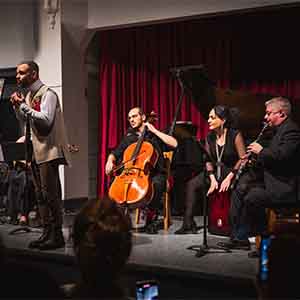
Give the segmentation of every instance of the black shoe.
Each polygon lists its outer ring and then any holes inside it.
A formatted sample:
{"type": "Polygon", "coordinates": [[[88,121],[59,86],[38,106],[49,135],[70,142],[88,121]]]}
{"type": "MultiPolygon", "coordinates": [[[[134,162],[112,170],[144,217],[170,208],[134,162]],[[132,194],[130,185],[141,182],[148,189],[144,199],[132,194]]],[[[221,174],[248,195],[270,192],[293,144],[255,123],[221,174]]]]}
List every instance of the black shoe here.
{"type": "Polygon", "coordinates": [[[63,248],[65,245],[65,243],[63,235],[61,230],[57,230],[53,232],[50,235],[49,239],[44,242],[40,244],[39,243],[38,249],[41,250],[52,250],[60,248],[63,248]]]}
{"type": "Polygon", "coordinates": [[[245,250],[248,251],[252,248],[251,247],[249,240],[243,240],[233,239],[226,242],[218,242],[217,245],[222,248],[229,249],[245,250]]]}
{"type": "Polygon", "coordinates": [[[150,234],[158,234],[158,230],[159,230],[157,225],[156,222],[152,222],[148,224],[145,228],[145,233],[150,234]]]}
{"type": "Polygon", "coordinates": [[[18,225],[19,221],[18,223],[18,220],[16,216],[12,217],[8,217],[8,223],[12,225],[18,225]]]}
{"type": "Polygon", "coordinates": [[[184,219],[182,226],[177,230],[173,233],[176,234],[197,234],[198,232],[197,225],[193,218],[191,221],[187,221],[184,219]]]}
{"type": "Polygon", "coordinates": [[[36,240],[30,242],[28,246],[28,247],[32,249],[35,248],[39,248],[40,244],[41,244],[48,240],[50,235],[51,231],[49,226],[45,227],[44,226],[43,232],[40,237],[36,240]]]}
{"type": "Polygon", "coordinates": [[[174,232],[174,234],[197,234],[198,232],[196,224],[193,223],[191,226],[182,225],[182,227],[174,232]]]}
{"type": "Polygon", "coordinates": [[[155,226],[156,226],[158,230],[163,230],[164,228],[164,220],[163,219],[159,219],[155,221],[154,220],[155,226]]]}

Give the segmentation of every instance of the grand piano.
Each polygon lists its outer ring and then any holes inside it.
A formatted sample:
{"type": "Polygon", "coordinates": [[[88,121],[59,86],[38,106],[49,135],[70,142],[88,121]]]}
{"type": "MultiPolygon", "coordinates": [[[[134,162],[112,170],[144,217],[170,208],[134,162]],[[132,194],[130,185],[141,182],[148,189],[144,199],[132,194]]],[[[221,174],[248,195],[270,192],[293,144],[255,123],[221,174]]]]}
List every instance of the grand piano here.
{"type": "MultiPolygon", "coordinates": [[[[196,138],[197,127],[189,121],[177,121],[177,116],[181,103],[183,94],[188,93],[192,96],[193,102],[206,120],[208,113],[216,104],[225,105],[229,107],[235,107],[240,111],[239,120],[239,128],[242,132],[246,142],[251,142],[256,138],[262,127],[262,123],[264,116],[265,107],[264,103],[274,95],[264,94],[255,94],[234,90],[217,88],[214,82],[210,80],[203,65],[198,65],[194,66],[186,66],[170,69],[171,73],[175,75],[182,89],[182,93],[179,100],[173,124],[173,135],[178,139],[178,147],[174,155],[172,165],[172,172],[174,180],[174,187],[172,193],[172,213],[176,215],[183,212],[185,188],[186,181],[196,173],[203,168],[203,163],[201,160],[201,148],[196,138]]],[[[300,122],[300,106],[293,106],[293,118],[296,122],[300,122]]],[[[198,204],[197,212],[201,211],[201,200],[198,204]]]]}

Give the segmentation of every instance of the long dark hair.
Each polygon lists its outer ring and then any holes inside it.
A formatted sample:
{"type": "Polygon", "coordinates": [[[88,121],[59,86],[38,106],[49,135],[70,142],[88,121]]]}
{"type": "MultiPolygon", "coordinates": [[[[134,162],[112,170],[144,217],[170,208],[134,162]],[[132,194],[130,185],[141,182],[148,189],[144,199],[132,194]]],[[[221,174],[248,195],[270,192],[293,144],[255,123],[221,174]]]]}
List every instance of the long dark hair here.
{"type": "Polygon", "coordinates": [[[218,105],[213,108],[213,109],[215,113],[220,119],[225,120],[224,127],[229,128],[235,128],[235,129],[239,127],[239,117],[240,113],[238,108],[234,107],[229,107],[221,105],[218,105]]]}

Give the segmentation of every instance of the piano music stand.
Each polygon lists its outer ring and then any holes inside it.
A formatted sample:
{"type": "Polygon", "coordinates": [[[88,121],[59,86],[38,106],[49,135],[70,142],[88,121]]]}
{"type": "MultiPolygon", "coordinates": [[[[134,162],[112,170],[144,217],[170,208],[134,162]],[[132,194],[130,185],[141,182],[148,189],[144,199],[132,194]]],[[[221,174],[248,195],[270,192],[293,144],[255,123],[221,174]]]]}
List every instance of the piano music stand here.
{"type": "MultiPolygon", "coordinates": [[[[175,74],[175,75],[178,80],[182,90],[179,101],[177,105],[175,117],[170,131],[171,135],[173,134],[175,128],[177,116],[179,112],[179,108],[182,102],[183,97],[185,90],[189,91],[192,95],[193,100],[196,101],[197,107],[202,113],[205,118],[210,110],[215,106],[216,102],[213,86],[213,82],[209,80],[209,79],[202,65],[196,66],[186,66],[170,69],[171,73],[175,74]],[[203,101],[205,105],[201,108],[200,100],[204,100],[203,101]]],[[[208,224],[207,220],[208,216],[208,196],[203,192],[204,196],[203,213],[203,241],[202,245],[193,245],[188,247],[187,249],[196,251],[196,257],[201,257],[206,254],[213,253],[230,253],[232,250],[214,246],[208,246],[207,239],[207,230],[208,224]],[[211,252],[210,250],[215,250],[211,252]]],[[[210,159],[210,154],[206,150],[204,146],[200,142],[199,144],[204,154],[210,159]]]]}

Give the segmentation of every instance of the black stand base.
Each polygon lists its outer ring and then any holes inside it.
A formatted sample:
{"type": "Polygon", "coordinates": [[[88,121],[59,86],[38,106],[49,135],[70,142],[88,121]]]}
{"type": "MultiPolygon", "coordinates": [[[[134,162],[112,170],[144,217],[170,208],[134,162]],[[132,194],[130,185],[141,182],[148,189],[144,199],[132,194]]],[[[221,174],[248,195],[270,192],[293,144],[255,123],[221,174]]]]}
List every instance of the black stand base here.
{"type": "Polygon", "coordinates": [[[222,248],[217,246],[199,245],[194,245],[190,246],[186,249],[196,251],[195,257],[201,257],[207,254],[220,253],[229,253],[233,252],[229,249],[222,248]]]}
{"type": "Polygon", "coordinates": [[[31,229],[29,227],[25,226],[21,226],[21,227],[16,228],[10,231],[9,234],[10,235],[17,234],[15,233],[23,232],[27,233],[31,232],[31,229]]]}
{"type": "Polygon", "coordinates": [[[38,228],[31,228],[28,226],[23,226],[16,228],[10,231],[9,234],[10,235],[12,235],[20,233],[26,233],[35,232],[42,233],[42,229],[38,228]]]}
{"type": "Polygon", "coordinates": [[[0,219],[0,225],[3,225],[7,223],[6,216],[1,216],[0,219]]]}

